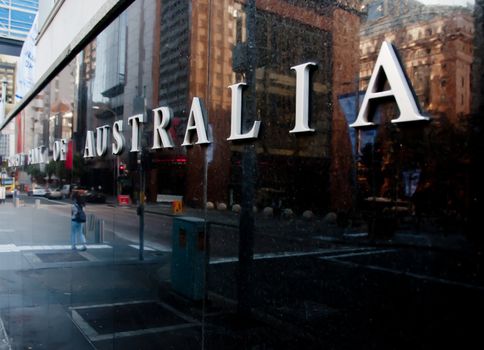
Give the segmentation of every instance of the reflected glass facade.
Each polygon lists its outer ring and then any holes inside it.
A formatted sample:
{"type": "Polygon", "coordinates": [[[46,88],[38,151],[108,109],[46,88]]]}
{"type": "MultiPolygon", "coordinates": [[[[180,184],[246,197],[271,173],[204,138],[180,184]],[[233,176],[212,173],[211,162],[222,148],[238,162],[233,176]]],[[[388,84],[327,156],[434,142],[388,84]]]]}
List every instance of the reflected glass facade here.
{"type": "Polygon", "coordinates": [[[9,0],[1,2],[0,6],[0,35],[5,38],[24,41],[26,38],[34,20],[34,18],[38,8],[38,0],[9,0]]]}
{"type": "Polygon", "coordinates": [[[339,1],[291,0],[136,0],[91,41],[14,118],[16,155],[2,162],[2,178],[13,178],[18,191],[0,205],[0,336],[14,348],[95,349],[355,349],[465,347],[480,339],[480,316],[484,310],[483,237],[479,226],[482,203],[482,106],[483,2],[431,3],[412,0],[339,1]],[[85,203],[87,250],[71,241],[72,201],[79,195],[85,203]]]}

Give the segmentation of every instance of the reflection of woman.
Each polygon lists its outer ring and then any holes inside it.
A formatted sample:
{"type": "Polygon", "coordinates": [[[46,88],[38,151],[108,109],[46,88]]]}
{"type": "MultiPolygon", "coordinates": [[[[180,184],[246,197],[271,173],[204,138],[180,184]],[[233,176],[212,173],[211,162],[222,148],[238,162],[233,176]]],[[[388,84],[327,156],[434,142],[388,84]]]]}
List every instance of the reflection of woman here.
{"type": "Polygon", "coordinates": [[[1,186],[0,187],[0,203],[4,203],[5,201],[6,196],[6,192],[5,187],[1,186]]]}
{"type": "Polygon", "coordinates": [[[84,202],[79,194],[80,193],[75,192],[73,196],[73,203],[71,211],[71,249],[75,251],[78,240],[82,244],[82,248],[80,250],[84,251],[87,249],[85,244],[86,240],[83,234],[83,225],[86,220],[86,216],[83,208],[84,206],[84,202]]]}

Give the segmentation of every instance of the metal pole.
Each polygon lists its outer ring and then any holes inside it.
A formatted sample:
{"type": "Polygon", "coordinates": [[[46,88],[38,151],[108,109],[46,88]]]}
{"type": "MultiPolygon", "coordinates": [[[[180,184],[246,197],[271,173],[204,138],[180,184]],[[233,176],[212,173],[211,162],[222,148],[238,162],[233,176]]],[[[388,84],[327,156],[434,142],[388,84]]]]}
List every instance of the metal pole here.
{"type": "Polygon", "coordinates": [[[6,98],[7,80],[5,79],[4,78],[1,82],[1,91],[2,95],[0,101],[0,125],[3,123],[5,118],[6,104],[7,103],[6,98]]]}
{"type": "MultiPolygon", "coordinates": [[[[139,226],[139,260],[142,261],[144,260],[144,221],[145,187],[145,179],[143,151],[144,148],[143,141],[144,122],[140,124],[139,133],[142,137],[139,137],[140,143],[140,151],[138,154],[138,162],[140,177],[139,206],[138,204],[139,226]]],[[[146,101],[145,92],[143,92],[144,100],[143,115],[144,115],[143,119],[145,122],[147,117],[146,110],[146,101]]]]}
{"type": "Polygon", "coordinates": [[[144,260],[144,206],[144,191],[142,190],[143,182],[143,171],[144,170],[140,169],[140,196],[138,209],[139,221],[139,260],[142,261],[144,260]]]}

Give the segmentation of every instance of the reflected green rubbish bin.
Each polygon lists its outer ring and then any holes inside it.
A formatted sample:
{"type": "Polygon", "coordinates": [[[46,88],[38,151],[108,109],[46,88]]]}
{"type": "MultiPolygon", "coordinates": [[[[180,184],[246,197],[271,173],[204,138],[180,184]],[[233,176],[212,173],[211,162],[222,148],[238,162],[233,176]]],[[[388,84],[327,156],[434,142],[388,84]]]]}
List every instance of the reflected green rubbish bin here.
{"type": "Polygon", "coordinates": [[[193,300],[202,300],[205,295],[205,280],[206,258],[205,235],[205,220],[194,217],[175,217],[173,220],[172,245],[172,253],[171,276],[172,288],[178,293],[193,300]]]}

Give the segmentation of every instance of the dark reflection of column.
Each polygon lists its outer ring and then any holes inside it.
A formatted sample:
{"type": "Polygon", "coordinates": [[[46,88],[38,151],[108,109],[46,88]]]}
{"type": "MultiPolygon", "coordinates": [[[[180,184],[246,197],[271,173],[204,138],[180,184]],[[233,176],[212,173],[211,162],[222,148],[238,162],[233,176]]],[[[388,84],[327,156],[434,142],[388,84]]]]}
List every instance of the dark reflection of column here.
{"type": "MultiPolygon", "coordinates": [[[[253,210],[256,175],[256,153],[254,144],[249,144],[244,146],[242,158],[242,182],[241,205],[241,213],[239,227],[239,259],[238,282],[238,306],[237,311],[240,316],[249,316],[251,303],[252,279],[252,271],[254,248],[254,214],[253,210]]],[[[247,126],[251,125],[255,119],[256,111],[256,34],[256,7],[255,0],[248,0],[246,4],[246,12],[247,52],[247,63],[246,80],[247,88],[245,98],[246,103],[243,114],[243,118],[247,126]]]]}
{"type": "Polygon", "coordinates": [[[481,233],[482,219],[482,214],[484,187],[483,179],[484,175],[483,169],[481,165],[482,161],[482,151],[484,147],[484,139],[482,135],[484,128],[482,113],[484,109],[484,4],[484,0],[477,0],[475,4],[474,11],[475,34],[474,37],[474,53],[472,71],[472,108],[471,119],[470,152],[470,190],[472,194],[469,197],[469,218],[467,222],[466,233],[476,245],[476,247],[480,252],[480,264],[484,266],[484,237],[481,233]]]}

